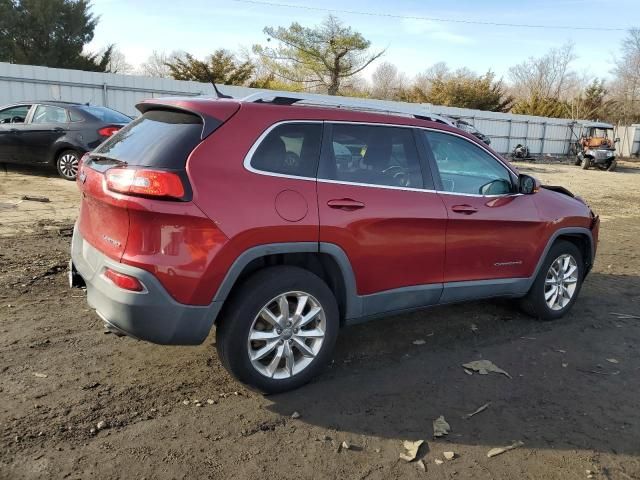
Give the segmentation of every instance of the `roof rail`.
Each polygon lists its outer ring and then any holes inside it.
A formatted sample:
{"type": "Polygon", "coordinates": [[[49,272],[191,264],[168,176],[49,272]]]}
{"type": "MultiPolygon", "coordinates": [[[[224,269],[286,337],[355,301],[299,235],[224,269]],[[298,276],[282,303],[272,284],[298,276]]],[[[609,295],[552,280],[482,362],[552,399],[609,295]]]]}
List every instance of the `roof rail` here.
{"type": "Polygon", "coordinates": [[[426,107],[422,104],[410,104],[398,102],[390,102],[355,98],[302,93],[296,92],[265,91],[255,93],[239,100],[250,103],[270,103],[278,105],[292,105],[297,103],[312,106],[334,107],[376,113],[410,116],[419,119],[439,122],[451,126],[456,126],[450,119],[428,112],[426,107]]]}

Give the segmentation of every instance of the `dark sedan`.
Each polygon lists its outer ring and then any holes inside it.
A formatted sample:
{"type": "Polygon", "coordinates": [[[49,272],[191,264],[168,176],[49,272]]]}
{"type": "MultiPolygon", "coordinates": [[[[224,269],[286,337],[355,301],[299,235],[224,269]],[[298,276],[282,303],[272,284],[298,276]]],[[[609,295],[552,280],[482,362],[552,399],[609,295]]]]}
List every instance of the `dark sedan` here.
{"type": "Polygon", "coordinates": [[[106,107],[75,103],[51,101],[36,101],[15,103],[0,108],[0,163],[26,163],[55,165],[59,174],[67,180],[75,180],[80,159],[84,153],[92,150],[131,120],[128,116],[106,107]]]}

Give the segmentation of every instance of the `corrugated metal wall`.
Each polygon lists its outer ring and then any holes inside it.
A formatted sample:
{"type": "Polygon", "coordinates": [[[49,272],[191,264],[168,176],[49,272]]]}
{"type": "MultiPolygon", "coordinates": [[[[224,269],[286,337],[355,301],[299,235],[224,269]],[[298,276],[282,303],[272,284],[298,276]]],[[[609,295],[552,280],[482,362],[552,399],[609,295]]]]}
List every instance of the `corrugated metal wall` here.
{"type": "MultiPolygon", "coordinates": [[[[33,66],[16,65],[0,62],[0,105],[26,100],[57,100],[83,102],[106,106],[130,115],[137,115],[135,104],[146,98],[170,96],[214,95],[212,85],[197,82],[136,76],[89,72],[33,66]]],[[[571,127],[572,120],[500,113],[423,104],[421,108],[426,112],[461,117],[490,137],[495,150],[502,153],[511,152],[517,144],[526,144],[532,154],[564,155],[568,153],[570,141],[576,139],[580,132],[571,127]]],[[[625,155],[638,155],[640,147],[640,128],[629,127],[633,132],[625,132],[625,138],[631,138],[625,151],[625,155]]],[[[235,97],[241,98],[259,90],[242,87],[222,86],[221,90],[235,97]]],[[[393,109],[397,102],[370,100],[383,108],[393,109]]]]}

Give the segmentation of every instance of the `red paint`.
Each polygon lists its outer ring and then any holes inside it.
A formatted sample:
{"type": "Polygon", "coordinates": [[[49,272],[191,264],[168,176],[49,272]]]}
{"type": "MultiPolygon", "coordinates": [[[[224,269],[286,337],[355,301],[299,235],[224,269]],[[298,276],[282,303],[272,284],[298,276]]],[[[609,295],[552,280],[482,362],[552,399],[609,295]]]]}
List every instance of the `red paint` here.
{"type": "Polygon", "coordinates": [[[202,305],[210,303],[231,265],[245,250],[258,245],[283,242],[328,242],[340,246],[347,254],[355,274],[358,293],[362,295],[413,285],[457,281],[530,276],[552,232],[564,226],[586,226],[597,240],[598,224],[584,204],[567,196],[543,189],[532,195],[515,195],[496,198],[441,194],[433,192],[350,185],[265,175],[247,171],[242,162],[259,135],[276,122],[286,120],[339,120],[419,126],[454,132],[485,148],[473,137],[446,125],[411,118],[327,108],[248,104],[227,100],[179,99],[146,101],[143,108],[158,104],[178,107],[227,121],[193,150],[185,167],[191,193],[189,201],[171,201],[133,196],[106,188],[105,174],[84,166],[85,181],[77,180],[83,195],[78,226],[85,240],[111,258],[152,272],[179,303],[202,305]]]}

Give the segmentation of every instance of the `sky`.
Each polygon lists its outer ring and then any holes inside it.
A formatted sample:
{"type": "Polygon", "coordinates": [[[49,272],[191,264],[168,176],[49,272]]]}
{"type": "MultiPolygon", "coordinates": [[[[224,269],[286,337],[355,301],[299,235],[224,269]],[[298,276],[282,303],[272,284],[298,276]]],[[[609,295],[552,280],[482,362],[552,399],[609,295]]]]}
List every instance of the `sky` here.
{"type": "MultiPolygon", "coordinates": [[[[383,60],[392,63],[411,77],[425,70],[432,64],[443,61],[454,69],[465,67],[482,74],[490,69],[500,77],[508,78],[508,68],[532,56],[536,57],[569,41],[573,42],[578,57],[573,66],[579,73],[594,77],[608,78],[626,31],[595,31],[579,30],[574,27],[621,28],[640,27],[640,0],[457,0],[397,0],[393,2],[377,0],[322,0],[265,0],[279,5],[265,5],[233,0],[93,0],[92,12],[100,17],[93,41],[88,46],[89,50],[96,51],[113,42],[124,53],[128,62],[135,66],[145,61],[153,50],[170,52],[181,49],[202,58],[220,47],[238,52],[257,43],[266,43],[268,37],[262,32],[265,26],[287,26],[294,21],[306,26],[317,25],[330,13],[313,9],[330,9],[366,12],[370,15],[339,12],[332,13],[372,42],[372,51],[386,49],[383,60]],[[573,28],[527,28],[519,26],[478,25],[459,21],[560,26],[573,28]],[[458,20],[454,22],[383,16],[387,15],[458,20]]],[[[367,78],[375,68],[375,64],[364,73],[367,78]]]]}

